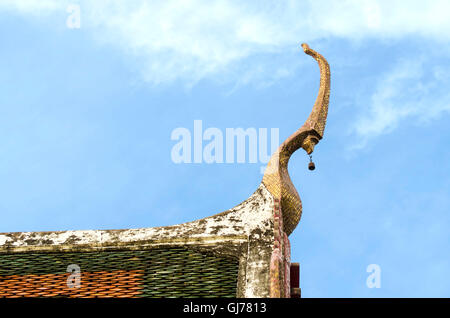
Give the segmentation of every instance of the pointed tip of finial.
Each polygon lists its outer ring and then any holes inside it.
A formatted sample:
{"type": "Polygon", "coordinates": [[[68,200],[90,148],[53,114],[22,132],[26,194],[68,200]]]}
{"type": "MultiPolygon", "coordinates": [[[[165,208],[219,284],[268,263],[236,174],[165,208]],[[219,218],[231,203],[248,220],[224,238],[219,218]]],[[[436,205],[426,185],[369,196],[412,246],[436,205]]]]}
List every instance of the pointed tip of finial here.
{"type": "Polygon", "coordinates": [[[310,49],[309,45],[305,43],[302,43],[301,46],[306,54],[307,52],[308,54],[308,52],[310,49]]]}

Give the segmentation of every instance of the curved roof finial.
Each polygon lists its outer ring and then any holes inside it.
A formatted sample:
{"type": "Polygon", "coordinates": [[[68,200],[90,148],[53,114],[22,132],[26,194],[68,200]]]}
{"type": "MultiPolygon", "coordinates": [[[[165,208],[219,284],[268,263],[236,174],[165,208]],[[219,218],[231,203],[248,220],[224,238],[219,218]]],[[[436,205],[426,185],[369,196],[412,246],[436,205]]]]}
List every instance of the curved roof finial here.
{"type": "Polygon", "coordinates": [[[320,70],[320,83],[318,95],[310,115],[302,127],[295,132],[283,142],[272,156],[267,166],[262,182],[273,196],[280,199],[282,209],[284,226],[284,230],[288,235],[294,230],[300,219],[302,211],[301,200],[295,188],[290,179],[287,167],[289,159],[294,152],[302,147],[309,155],[313,152],[315,146],[323,136],[325,126],[327,117],[330,91],[330,71],[329,64],[323,56],[310,48],[307,44],[303,43],[302,47],[305,53],[311,56],[318,62],[320,70]]]}
{"type": "Polygon", "coordinates": [[[318,62],[320,70],[320,85],[318,95],[317,97],[311,113],[304,125],[308,128],[315,130],[321,139],[323,136],[324,131],[327,117],[329,101],[330,89],[330,70],[329,65],[325,58],[320,54],[313,50],[305,43],[301,45],[305,53],[311,56],[318,62]]]}

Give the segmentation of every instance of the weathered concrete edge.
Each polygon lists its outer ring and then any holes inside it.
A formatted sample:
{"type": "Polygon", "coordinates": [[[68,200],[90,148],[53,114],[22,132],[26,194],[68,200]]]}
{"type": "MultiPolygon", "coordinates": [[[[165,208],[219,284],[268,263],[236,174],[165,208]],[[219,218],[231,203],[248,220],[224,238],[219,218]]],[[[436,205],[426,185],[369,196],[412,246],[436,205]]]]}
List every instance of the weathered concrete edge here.
{"type": "Polygon", "coordinates": [[[69,244],[47,245],[24,246],[6,247],[2,247],[0,250],[0,254],[5,253],[23,253],[46,252],[86,252],[95,251],[118,250],[144,250],[163,247],[173,247],[182,246],[186,247],[197,246],[201,247],[226,246],[235,246],[236,251],[242,244],[247,244],[247,237],[243,236],[222,236],[220,237],[211,237],[199,239],[198,238],[188,239],[173,239],[154,241],[140,241],[128,243],[102,244],[95,244],[77,245],[69,244]]]}
{"type": "Polygon", "coordinates": [[[270,209],[266,208],[268,191],[261,185],[250,198],[230,210],[196,221],[170,226],[135,229],[115,230],[85,230],[42,232],[20,232],[0,233],[0,252],[7,250],[9,252],[26,247],[37,248],[44,246],[88,246],[134,244],[141,242],[169,243],[177,241],[183,242],[209,240],[213,238],[241,237],[249,235],[252,230],[260,229],[261,234],[269,224],[267,219],[270,215],[270,209]]]}

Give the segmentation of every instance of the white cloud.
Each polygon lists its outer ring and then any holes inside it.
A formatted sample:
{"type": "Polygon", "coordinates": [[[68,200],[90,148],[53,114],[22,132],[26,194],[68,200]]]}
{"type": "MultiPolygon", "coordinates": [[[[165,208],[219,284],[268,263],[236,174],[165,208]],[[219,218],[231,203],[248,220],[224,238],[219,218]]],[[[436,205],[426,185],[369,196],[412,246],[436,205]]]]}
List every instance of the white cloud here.
{"type": "Polygon", "coordinates": [[[134,58],[138,58],[144,79],[152,83],[170,82],[179,79],[194,82],[207,77],[230,79],[235,82],[250,82],[254,80],[276,80],[277,76],[289,76],[298,65],[299,43],[330,37],[340,37],[349,39],[398,37],[413,34],[444,41],[450,39],[450,20],[446,17],[450,9],[450,1],[363,1],[359,0],[347,1],[289,1],[285,2],[259,1],[254,5],[240,1],[210,0],[167,0],[163,1],[79,0],[1,0],[0,9],[14,10],[19,13],[36,15],[54,13],[66,14],[65,9],[70,2],[79,3],[81,7],[82,28],[93,32],[98,40],[115,46],[134,58]],[[276,65],[270,62],[273,54],[286,56],[276,65]],[[267,55],[269,59],[257,59],[267,55]]]}
{"type": "Polygon", "coordinates": [[[352,130],[361,140],[353,148],[363,148],[370,139],[390,132],[397,127],[401,121],[413,117],[417,121],[425,123],[445,112],[450,112],[450,94],[447,89],[450,85],[449,65],[432,65],[432,61],[422,58],[412,60],[405,60],[400,62],[391,70],[385,74],[380,75],[374,92],[371,96],[368,108],[355,123],[352,130]]]}
{"type": "Polygon", "coordinates": [[[272,54],[282,52],[282,48],[288,44],[287,40],[283,39],[281,25],[266,17],[265,12],[255,12],[227,1],[164,1],[156,5],[138,1],[133,7],[116,2],[107,7],[99,4],[89,6],[95,13],[95,18],[89,19],[96,32],[98,38],[105,42],[118,46],[142,60],[144,78],[153,83],[169,82],[180,78],[189,81],[196,81],[209,76],[219,74],[231,77],[236,81],[249,81],[260,73],[267,75],[274,73],[280,74],[277,69],[286,65],[266,65],[262,68],[260,62],[255,62],[259,54],[272,54]],[[238,66],[240,74],[235,73],[238,66]],[[260,69],[257,75],[255,69],[260,69]]]}
{"type": "MultiPolygon", "coordinates": [[[[81,29],[92,34],[98,43],[111,46],[123,52],[145,81],[152,84],[169,83],[180,80],[190,86],[203,79],[210,79],[232,83],[237,87],[251,83],[263,87],[294,74],[301,64],[310,62],[300,57],[300,43],[330,38],[338,38],[357,41],[368,40],[387,40],[411,36],[424,42],[422,50],[431,44],[440,46],[440,56],[449,56],[448,43],[450,36],[450,1],[404,1],[386,0],[378,1],[362,0],[258,1],[257,5],[235,0],[168,0],[162,1],[78,0],[0,0],[0,10],[49,20],[49,15],[55,15],[54,23],[60,23],[64,27],[67,6],[72,3],[79,4],[81,9],[81,29]]],[[[369,139],[392,131],[405,118],[414,117],[424,121],[449,109],[449,94],[444,90],[439,91],[440,98],[435,97],[439,82],[450,84],[447,71],[437,69],[432,73],[424,71],[426,60],[403,61],[388,73],[381,76],[369,102],[368,107],[351,129],[361,139],[356,148],[364,147],[369,139]]]]}
{"type": "Polygon", "coordinates": [[[66,6],[65,7],[64,1],[46,0],[0,0],[0,10],[7,10],[21,13],[25,14],[38,15],[46,15],[55,11],[56,10],[64,10],[66,6]]]}

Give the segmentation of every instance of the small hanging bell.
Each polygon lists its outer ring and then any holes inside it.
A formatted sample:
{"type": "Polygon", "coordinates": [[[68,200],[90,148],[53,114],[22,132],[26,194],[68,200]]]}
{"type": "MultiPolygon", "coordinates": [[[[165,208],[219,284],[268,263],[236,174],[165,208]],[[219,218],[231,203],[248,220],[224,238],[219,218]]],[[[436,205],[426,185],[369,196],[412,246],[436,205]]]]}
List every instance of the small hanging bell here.
{"type": "Polygon", "coordinates": [[[313,161],[312,162],[312,157],[310,154],[310,161],[308,165],[308,169],[312,171],[313,170],[315,170],[315,165],[313,161]]]}

